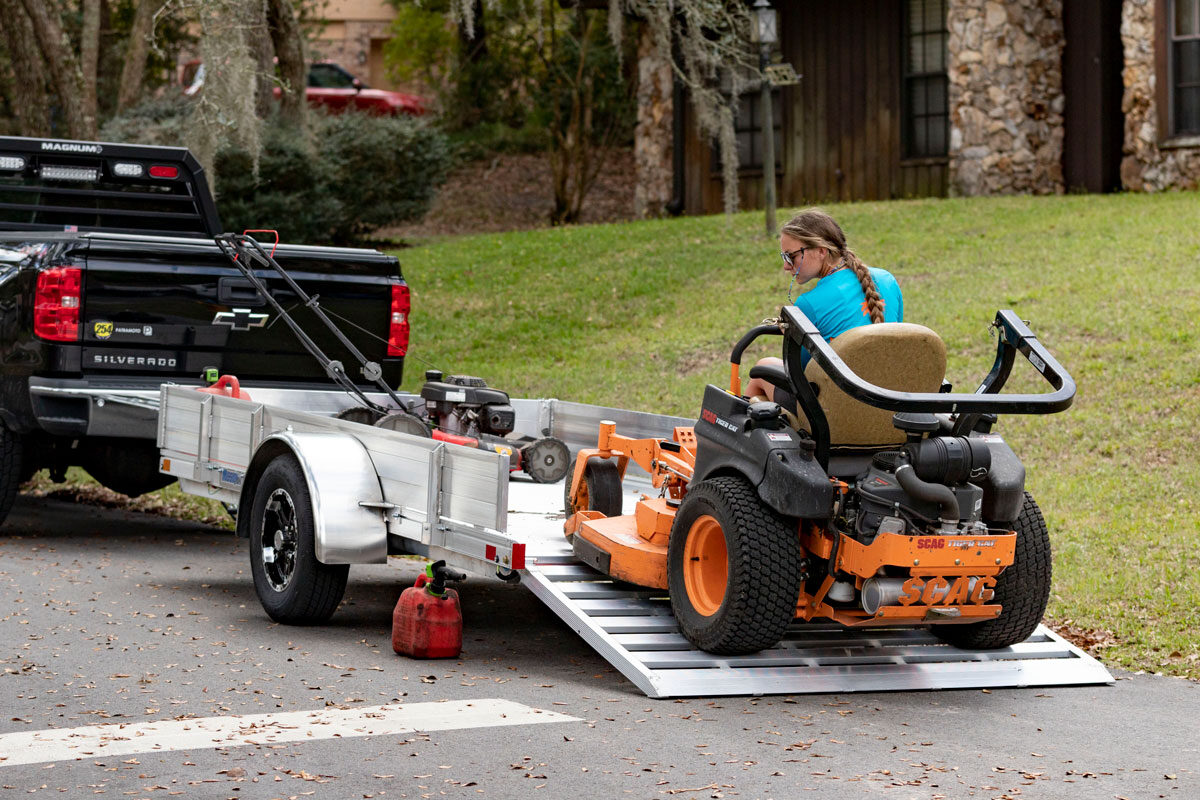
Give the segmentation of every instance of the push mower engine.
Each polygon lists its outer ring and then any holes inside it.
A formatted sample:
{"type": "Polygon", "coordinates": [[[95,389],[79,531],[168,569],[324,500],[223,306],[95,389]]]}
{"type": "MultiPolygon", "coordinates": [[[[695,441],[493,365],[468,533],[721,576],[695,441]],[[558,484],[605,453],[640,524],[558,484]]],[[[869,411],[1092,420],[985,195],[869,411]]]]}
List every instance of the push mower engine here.
{"type": "Polygon", "coordinates": [[[562,441],[554,437],[510,437],[515,428],[516,414],[507,393],[487,386],[482,378],[464,375],[445,376],[439,370],[428,370],[425,374],[426,382],[419,393],[425,405],[414,408],[413,412],[431,425],[434,438],[503,453],[510,458],[510,471],[522,470],[537,482],[548,483],[560,480],[569,468],[569,450],[562,441]]]}

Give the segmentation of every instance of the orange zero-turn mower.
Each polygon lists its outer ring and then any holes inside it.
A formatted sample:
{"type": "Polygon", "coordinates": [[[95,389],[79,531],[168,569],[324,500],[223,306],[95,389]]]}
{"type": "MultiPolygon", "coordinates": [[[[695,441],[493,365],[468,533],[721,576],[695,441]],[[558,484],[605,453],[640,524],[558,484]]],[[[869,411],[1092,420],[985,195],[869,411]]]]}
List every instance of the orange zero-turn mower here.
{"type": "Polygon", "coordinates": [[[947,643],[972,648],[1004,648],[1027,638],[1040,621],[1049,597],[1051,571],[1049,537],[1038,506],[1024,489],[1025,467],[993,428],[1000,413],[1047,414],[1067,409],[1075,396],[1075,382],[1013,311],[998,311],[993,326],[998,342],[994,366],[975,393],[954,393],[944,380],[945,348],[935,333],[918,325],[884,322],[854,329],[828,343],[800,310],[788,305],[778,318],[751,329],[733,348],[729,389],[708,384],[695,428],[676,428],[671,439],[630,439],[602,421],[596,448],[580,451],[565,487],[567,536],[580,560],[621,581],[668,591],[681,632],[697,647],[716,654],[746,654],[774,646],[794,620],[826,618],[848,626],[928,626],[947,643]],[[742,397],[738,365],[751,341],[782,335],[784,368],[757,365],[749,373],[774,385],[776,401],[742,397]],[[1018,354],[1024,356],[1054,389],[1043,394],[1000,394],[1018,354]],[[632,514],[622,514],[622,481],[630,460],[648,472],[658,496],[641,495],[632,514]],[[804,371],[802,348],[812,355],[804,371]]]}

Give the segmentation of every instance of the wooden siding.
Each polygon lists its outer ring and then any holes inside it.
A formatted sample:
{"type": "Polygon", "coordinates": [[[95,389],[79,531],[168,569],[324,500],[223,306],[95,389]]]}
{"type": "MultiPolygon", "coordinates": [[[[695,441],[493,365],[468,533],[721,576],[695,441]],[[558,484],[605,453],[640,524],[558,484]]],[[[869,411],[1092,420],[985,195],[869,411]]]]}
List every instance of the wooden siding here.
{"type": "MultiPolygon", "coordinates": [[[[782,89],[783,137],[777,197],[781,208],[815,203],[946,195],[948,183],[947,159],[902,159],[903,3],[892,0],[842,0],[837,3],[793,0],[779,4],[782,55],[803,76],[799,85],[782,89]]],[[[685,207],[689,213],[716,213],[722,209],[720,174],[712,169],[711,150],[696,134],[689,109],[687,116],[685,207]]],[[[738,191],[743,209],[762,207],[763,181],[761,171],[742,174],[738,191]]]]}

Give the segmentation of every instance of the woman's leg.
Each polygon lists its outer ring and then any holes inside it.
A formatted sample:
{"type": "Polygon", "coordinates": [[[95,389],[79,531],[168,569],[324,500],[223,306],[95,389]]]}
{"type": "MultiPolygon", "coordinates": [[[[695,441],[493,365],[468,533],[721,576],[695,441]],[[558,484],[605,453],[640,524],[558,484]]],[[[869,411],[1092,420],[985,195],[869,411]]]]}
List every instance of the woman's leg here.
{"type": "MultiPolygon", "coordinates": [[[[769,400],[774,400],[775,387],[771,384],[759,378],[751,378],[745,388],[745,395],[750,398],[759,397],[765,397],[769,400]]],[[[756,362],[756,366],[761,365],[771,365],[783,367],[783,362],[781,358],[775,357],[765,357],[756,362]]]]}

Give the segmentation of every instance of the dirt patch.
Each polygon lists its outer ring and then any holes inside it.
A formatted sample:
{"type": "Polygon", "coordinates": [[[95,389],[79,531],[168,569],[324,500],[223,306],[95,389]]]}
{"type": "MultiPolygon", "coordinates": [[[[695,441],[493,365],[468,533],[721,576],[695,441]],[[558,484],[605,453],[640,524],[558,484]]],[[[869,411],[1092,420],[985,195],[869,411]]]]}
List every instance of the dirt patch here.
{"type": "MultiPolygon", "coordinates": [[[[379,231],[379,237],[406,240],[469,233],[488,233],[548,227],[553,204],[552,176],[548,157],[542,154],[501,154],[490,158],[470,162],[453,171],[436,197],[430,211],[422,221],[379,231]]],[[[581,222],[585,224],[633,220],[634,166],[632,148],[607,150],[601,174],[585,198],[581,222]]]]}

